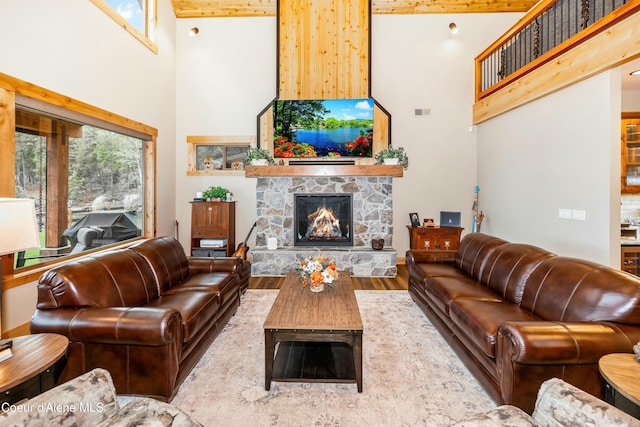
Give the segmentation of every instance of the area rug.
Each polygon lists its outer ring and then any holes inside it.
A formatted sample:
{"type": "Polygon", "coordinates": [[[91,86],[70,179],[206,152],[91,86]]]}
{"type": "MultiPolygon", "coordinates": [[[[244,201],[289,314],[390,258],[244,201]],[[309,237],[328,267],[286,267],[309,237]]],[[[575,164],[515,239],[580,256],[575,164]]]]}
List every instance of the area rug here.
{"type": "Polygon", "coordinates": [[[264,390],[264,340],[263,323],[277,294],[278,290],[248,290],[237,313],[226,326],[182,385],[172,402],[205,426],[285,426],[325,426],[329,427],[360,426],[446,426],[497,406],[456,356],[405,291],[355,291],[364,327],[363,340],[363,393],[358,393],[355,384],[273,382],[270,391],[264,390]]]}

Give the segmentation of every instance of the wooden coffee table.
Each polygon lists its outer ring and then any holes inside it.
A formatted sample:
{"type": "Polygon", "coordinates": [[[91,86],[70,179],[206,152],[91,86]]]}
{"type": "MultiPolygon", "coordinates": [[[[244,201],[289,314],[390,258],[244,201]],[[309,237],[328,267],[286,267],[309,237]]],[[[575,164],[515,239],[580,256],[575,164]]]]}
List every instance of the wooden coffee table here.
{"type": "Polygon", "coordinates": [[[300,284],[295,271],[291,271],[286,278],[264,324],[265,340],[265,389],[270,390],[272,381],[356,383],[358,392],[362,392],[362,340],[363,326],[350,276],[347,272],[340,272],[334,288],[326,286],[324,292],[314,293],[300,284]]]}

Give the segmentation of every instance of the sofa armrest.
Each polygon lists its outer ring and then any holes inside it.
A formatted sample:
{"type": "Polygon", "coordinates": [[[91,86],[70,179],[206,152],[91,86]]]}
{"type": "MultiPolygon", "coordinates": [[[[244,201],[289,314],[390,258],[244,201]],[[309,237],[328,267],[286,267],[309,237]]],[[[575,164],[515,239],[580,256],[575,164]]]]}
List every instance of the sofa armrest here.
{"type": "Polygon", "coordinates": [[[130,307],[117,307],[103,308],[85,307],[83,308],[65,308],[46,310],[36,310],[32,318],[30,327],[32,333],[42,333],[46,332],[62,334],[68,337],[70,341],[93,343],[100,343],[147,346],[161,346],[171,343],[181,343],[182,337],[181,317],[177,310],[164,308],[130,307]]]}
{"type": "Polygon", "coordinates": [[[635,426],[639,421],[619,409],[566,382],[557,378],[552,378],[541,385],[536,402],[533,417],[537,423],[544,426],[573,425],[614,426],[635,426]]]}
{"type": "Polygon", "coordinates": [[[497,351],[498,364],[511,363],[538,365],[583,364],[597,363],[600,357],[606,354],[619,352],[626,353],[631,352],[633,343],[638,341],[633,336],[640,333],[640,328],[603,322],[571,322],[530,321],[526,322],[507,322],[498,328],[497,351]]]}
{"type": "Polygon", "coordinates": [[[64,425],[85,426],[96,426],[118,413],[119,409],[116,396],[116,392],[109,371],[98,368],[74,378],[39,395],[15,405],[17,409],[0,413],[0,425],[7,426],[22,426],[33,425],[44,426],[61,425],[64,420],[64,425]]]}
{"type": "Polygon", "coordinates": [[[224,272],[240,274],[242,263],[242,259],[237,257],[217,257],[213,258],[195,257],[188,258],[189,271],[190,275],[205,273],[224,272]]]}
{"type": "Polygon", "coordinates": [[[442,263],[455,264],[456,251],[448,250],[431,250],[411,249],[406,252],[406,264],[435,263],[442,263]]]}

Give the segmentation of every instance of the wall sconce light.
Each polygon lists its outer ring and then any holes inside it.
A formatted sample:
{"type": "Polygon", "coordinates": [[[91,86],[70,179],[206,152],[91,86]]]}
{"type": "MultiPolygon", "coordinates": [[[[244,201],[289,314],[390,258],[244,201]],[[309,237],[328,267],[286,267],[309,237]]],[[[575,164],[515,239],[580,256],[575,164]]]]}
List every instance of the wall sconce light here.
{"type": "Polygon", "coordinates": [[[190,37],[194,37],[199,33],[199,29],[196,27],[194,27],[189,30],[189,35],[190,37]]]}
{"type": "Polygon", "coordinates": [[[452,34],[457,34],[458,30],[457,25],[453,22],[449,24],[449,28],[452,34]]]}
{"type": "Polygon", "coordinates": [[[640,76],[640,68],[639,70],[635,70],[629,73],[632,76],[640,76]]]}

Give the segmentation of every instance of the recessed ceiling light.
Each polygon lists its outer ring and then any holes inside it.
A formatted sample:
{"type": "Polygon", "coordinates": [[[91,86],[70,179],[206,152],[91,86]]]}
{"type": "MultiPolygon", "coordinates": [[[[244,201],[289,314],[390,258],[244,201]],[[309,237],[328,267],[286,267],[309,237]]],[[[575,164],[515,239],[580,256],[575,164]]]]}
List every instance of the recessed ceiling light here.
{"type": "Polygon", "coordinates": [[[629,73],[632,76],[640,76],[640,69],[636,70],[635,70],[629,73]]]}

